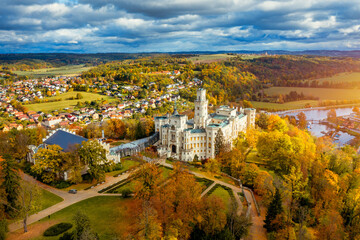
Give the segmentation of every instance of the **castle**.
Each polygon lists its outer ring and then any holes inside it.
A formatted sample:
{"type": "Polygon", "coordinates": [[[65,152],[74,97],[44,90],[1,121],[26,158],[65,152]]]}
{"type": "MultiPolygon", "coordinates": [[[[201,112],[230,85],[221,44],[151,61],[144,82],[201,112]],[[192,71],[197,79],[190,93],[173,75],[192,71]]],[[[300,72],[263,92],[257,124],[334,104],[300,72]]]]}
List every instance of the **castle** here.
{"type": "Polygon", "coordinates": [[[158,151],[161,156],[172,157],[179,160],[186,161],[193,161],[196,154],[199,160],[211,158],[215,158],[215,139],[218,132],[221,129],[226,140],[230,142],[237,137],[239,133],[244,131],[255,124],[255,109],[230,108],[229,106],[222,106],[216,110],[214,114],[208,114],[208,101],[206,98],[206,90],[201,88],[197,90],[197,96],[195,102],[195,114],[193,119],[189,120],[187,116],[179,114],[175,108],[173,114],[159,117],[155,117],[155,131],[159,133],[159,142],[158,151]]]}

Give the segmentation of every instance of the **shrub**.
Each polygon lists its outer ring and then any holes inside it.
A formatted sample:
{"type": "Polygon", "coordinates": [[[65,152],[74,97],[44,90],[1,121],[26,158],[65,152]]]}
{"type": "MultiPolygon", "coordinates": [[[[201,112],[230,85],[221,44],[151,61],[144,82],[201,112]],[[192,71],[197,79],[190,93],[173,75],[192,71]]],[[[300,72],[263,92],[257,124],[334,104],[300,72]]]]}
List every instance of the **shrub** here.
{"type": "Polygon", "coordinates": [[[51,227],[46,230],[45,231],[43,235],[46,236],[56,236],[60,234],[65,232],[71,228],[72,228],[72,224],[70,223],[60,223],[51,227]]]}
{"type": "Polygon", "coordinates": [[[74,234],[71,232],[67,232],[63,234],[59,239],[60,240],[73,240],[74,238],[73,239],[74,234]]]}
{"type": "Polygon", "coordinates": [[[124,188],[126,189],[123,189],[121,193],[122,193],[122,197],[125,198],[127,198],[131,196],[129,195],[133,192],[128,188],[124,188]]]}
{"type": "Polygon", "coordinates": [[[65,181],[59,181],[52,184],[52,185],[59,189],[63,189],[68,187],[72,185],[72,183],[65,181]]]}

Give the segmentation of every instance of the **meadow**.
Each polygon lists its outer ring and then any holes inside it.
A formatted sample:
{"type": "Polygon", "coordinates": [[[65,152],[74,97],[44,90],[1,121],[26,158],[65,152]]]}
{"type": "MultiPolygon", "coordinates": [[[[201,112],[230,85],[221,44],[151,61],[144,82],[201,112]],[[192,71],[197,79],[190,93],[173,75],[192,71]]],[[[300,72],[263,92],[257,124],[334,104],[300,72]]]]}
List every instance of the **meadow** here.
{"type": "Polygon", "coordinates": [[[203,54],[205,55],[193,56],[195,57],[190,57],[189,60],[194,62],[195,63],[201,63],[214,62],[227,60],[231,58],[236,57],[236,55],[220,54],[203,54]]]}
{"type": "Polygon", "coordinates": [[[311,107],[317,107],[318,105],[318,101],[314,100],[300,100],[302,101],[297,101],[282,103],[284,104],[265,102],[258,102],[252,101],[251,104],[252,104],[254,108],[258,109],[269,110],[277,111],[284,110],[296,109],[300,109],[304,108],[306,104],[310,104],[311,107]]]}
{"type": "Polygon", "coordinates": [[[337,83],[340,82],[356,82],[360,81],[360,73],[358,72],[345,72],[347,73],[342,73],[335,75],[331,77],[315,79],[320,83],[321,83],[325,81],[337,83]]]}
{"type": "Polygon", "coordinates": [[[62,94],[58,96],[50,97],[48,97],[44,98],[49,100],[53,99],[57,99],[61,98],[62,100],[61,101],[49,102],[41,103],[29,104],[23,105],[30,111],[40,111],[47,112],[55,110],[60,110],[65,108],[69,108],[73,107],[79,102],[91,101],[96,100],[102,100],[100,99],[111,101],[109,102],[116,100],[115,98],[95,93],[84,92],[72,91],[73,92],[69,92],[62,94]],[[76,98],[77,93],[80,93],[83,97],[82,99],[66,100],[72,97],[76,98]]]}
{"type": "Polygon", "coordinates": [[[295,91],[300,94],[301,93],[302,93],[306,96],[311,96],[318,97],[320,101],[321,100],[356,100],[360,99],[360,89],[348,89],[326,88],[313,88],[293,87],[273,87],[269,88],[264,90],[264,91],[268,96],[272,96],[282,94],[284,95],[289,93],[291,91],[295,91]]]}
{"type": "Polygon", "coordinates": [[[32,77],[37,78],[52,76],[75,76],[79,75],[83,72],[88,70],[92,67],[87,67],[84,65],[68,65],[64,66],[55,68],[49,68],[37,69],[29,71],[14,71],[14,73],[20,76],[28,76],[32,77]]]}

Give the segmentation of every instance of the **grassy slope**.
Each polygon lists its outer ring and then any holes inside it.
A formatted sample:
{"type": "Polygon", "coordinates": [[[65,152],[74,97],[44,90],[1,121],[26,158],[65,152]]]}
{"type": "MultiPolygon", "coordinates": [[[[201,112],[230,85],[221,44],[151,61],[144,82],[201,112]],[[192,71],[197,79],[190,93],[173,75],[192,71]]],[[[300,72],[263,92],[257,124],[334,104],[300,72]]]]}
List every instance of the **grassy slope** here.
{"type": "Polygon", "coordinates": [[[113,176],[117,175],[128,170],[130,168],[134,166],[136,166],[140,165],[140,162],[135,161],[131,160],[126,160],[122,161],[122,165],[124,167],[120,170],[110,172],[106,173],[106,175],[113,176]]]}
{"type": "Polygon", "coordinates": [[[41,201],[41,210],[38,211],[40,211],[47,208],[52,206],[64,200],[60,197],[44,189],[41,189],[42,194],[41,201]]]}
{"type": "Polygon", "coordinates": [[[44,99],[56,99],[60,98],[63,100],[56,102],[40,103],[24,105],[28,110],[33,111],[45,111],[60,110],[66,108],[75,106],[78,102],[82,102],[89,101],[98,100],[102,99],[111,101],[115,100],[114,98],[107,96],[94,93],[82,92],[72,91],[74,92],[69,92],[62,94],[58,96],[46,98],[44,99]],[[77,92],[82,94],[83,98],[79,100],[78,99],[72,100],[64,100],[71,97],[76,97],[77,92]]]}
{"type": "Polygon", "coordinates": [[[231,198],[227,190],[226,191],[223,187],[219,186],[221,187],[217,187],[214,192],[211,193],[210,196],[217,196],[222,199],[226,207],[227,207],[231,200],[231,198]]]}
{"type": "Polygon", "coordinates": [[[21,76],[25,75],[30,76],[32,76],[36,78],[41,77],[45,77],[53,75],[58,76],[70,76],[79,75],[83,72],[88,70],[92,67],[86,67],[83,65],[66,65],[68,66],[64,66],[56,68],[51,68],[37,69],[30,71],[14,71],[14,73],[21,76]]]}

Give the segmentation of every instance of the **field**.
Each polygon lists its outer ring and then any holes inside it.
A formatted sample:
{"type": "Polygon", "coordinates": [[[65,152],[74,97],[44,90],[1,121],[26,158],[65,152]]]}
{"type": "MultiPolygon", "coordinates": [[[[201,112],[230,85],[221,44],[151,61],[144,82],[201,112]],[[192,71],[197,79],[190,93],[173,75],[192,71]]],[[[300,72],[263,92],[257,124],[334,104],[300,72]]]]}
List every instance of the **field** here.
{"type": "Polygon", "coordinates": [[[307,103],[308,103],[313,107],[317,107],[318,105],[318,101],[312,100],[303,100],[299,101],[289,102],[282,104],[277,103],[261,102],[255,102],[253,101],[251,102],[254,108],[259,109],[275,110],[276,111],[282,110],[299,109],[304,108],[307,103]]]}
{"type": "Polygon", "coordinates": [[[331,77],[317,79],[315,79],[321,83],[325,81],[337,83],[340,82],[356,82],[360,81],[360,73],[358,72],[353,72],[351,73],[341,73],[331,77]]]}
{"type": "MultiPolygon", "coordinates": [[[[52,237],[43,237],[42,235],[46,228],[57,223],[64,222],[72,222],[72,219],[75,213],[80,210],[88,216],[91,222],[92,228],[95,232],[99,234],[100,239],[116,239],[116,236],[120,237],[124,233],[128,223],[125,216],[130,200],[114,196],[98,196],[76,203],[53,214],[52,214],[50,218],[45,218],[29,226],[29,233],[33,237],[30,239],[47,240],[57,240],[60,236],[52,237]]],[[[23,231],[19,230],[9,236],[9,239],[21,239],[23,231]]],[[[74,230],[72,229],[68,231],[74,230]]]]}
{"type": "Polygon", "coordinates": [[[14,71],[15,74],[22,76],[27,75],[25,76],[30,76],[35,78],[51,76],[74,76],[79,75],[83,72],[88,70],[92,67],[86,67],[83,65],[66,65],[68,66],[64,66],[56,68],[51,68],[37,69],[29,71],[14,71]]]}
{"type": "Polygon", "coordinates": [[[72,91],[74,92],[68,92],[57,96],[45,98],[46,99],[56,99],[61,98],[62,100],[61,101],[42,103],[29,104],[23,105],[30,111],[42,111],[47,112],[55,110],[60,110],[66,108],[74,107],[77,103],[78,102],[82,102],[89,101],[98,100],[102,99],[110,101],[114,101],[116,99],[111,97],[94,93],[82,92],[72,91]],[[83,97],[82,99],[68,100],[64,100],[72,97],[76,97],[76,93],[80,93],[83,97]]]}
{"type": "Polygon", "coordinates": [[[325,88],[311,88],[291,87],[270,87],[272,88],[265,89],[264,92],[268,95],[270,96],[282,94],[287,94],[291,91],[295,91],[300,94],[302,92],[306,96],[312,96],[317,97],[321,100],[356,100],[360,99],[360,89],[347,89],[325,88]]]}
{"type": "Polygon", "coordinates": [[[221,61],[227,60],[233,57],[236,57],[236,55],[220,54],[207,54],[203,55],[196,56],[189,58],[189,60],[194,62],[195,63],[205,63],[221,61]]]}

